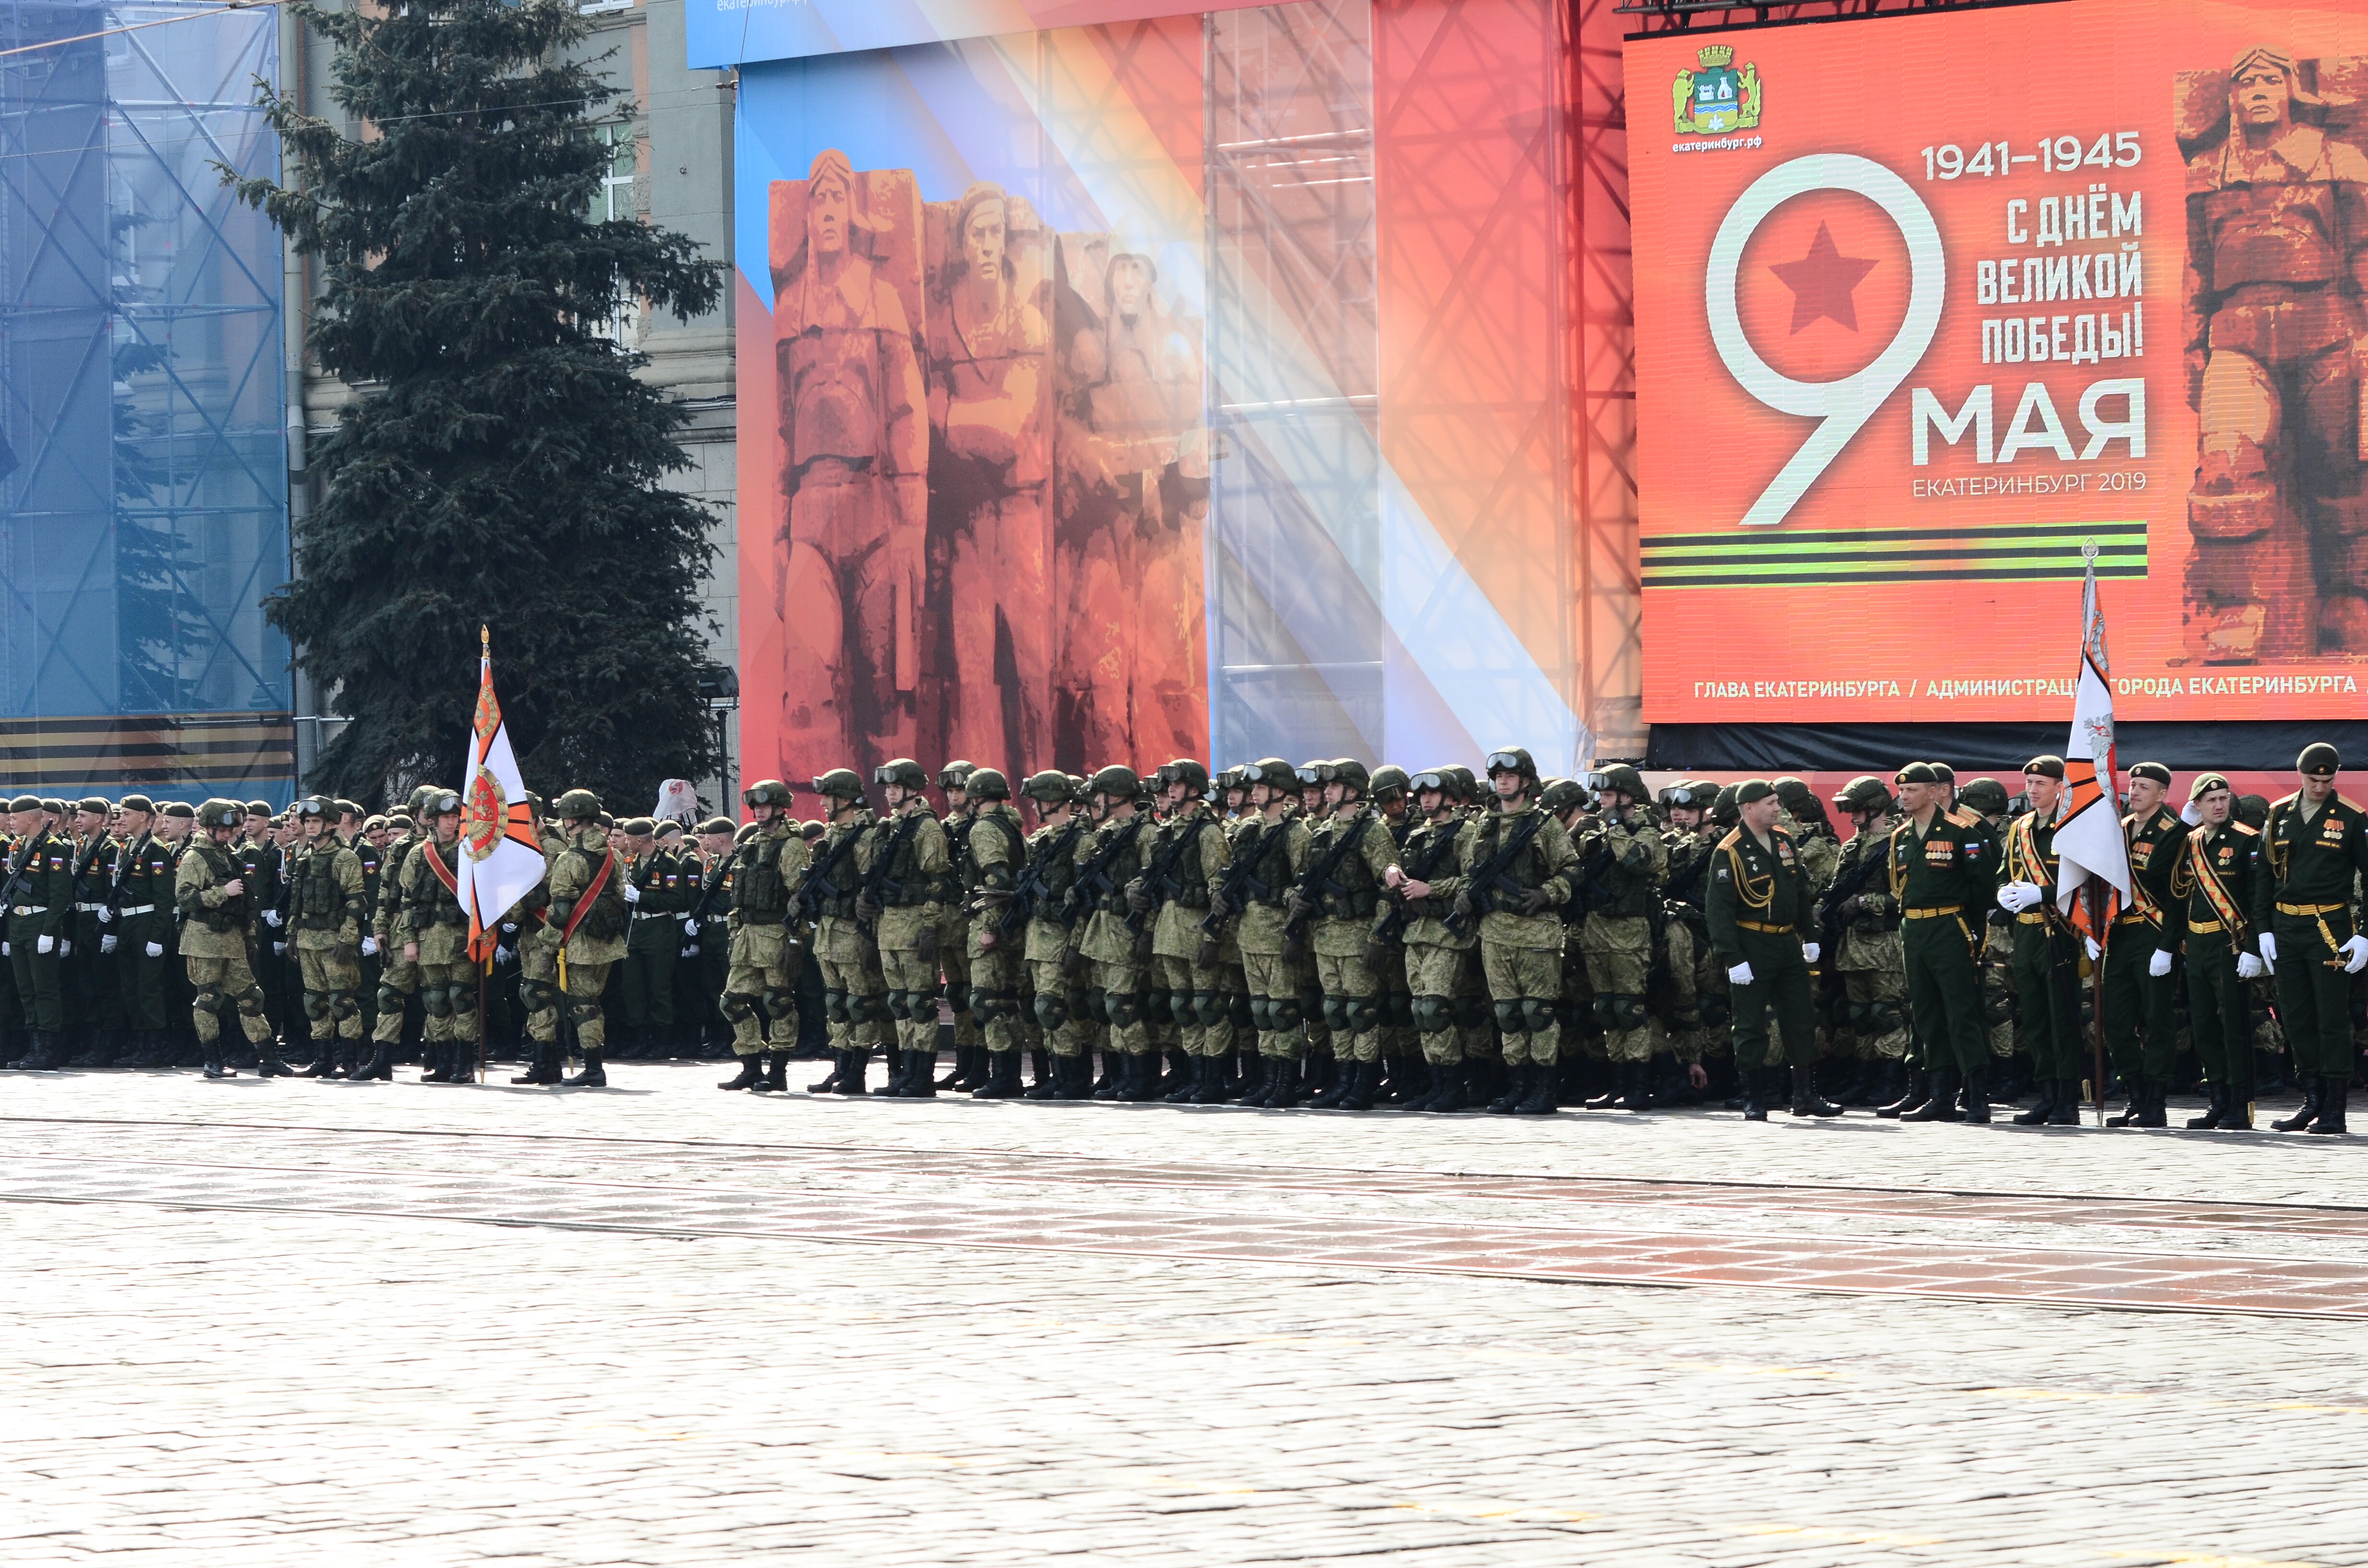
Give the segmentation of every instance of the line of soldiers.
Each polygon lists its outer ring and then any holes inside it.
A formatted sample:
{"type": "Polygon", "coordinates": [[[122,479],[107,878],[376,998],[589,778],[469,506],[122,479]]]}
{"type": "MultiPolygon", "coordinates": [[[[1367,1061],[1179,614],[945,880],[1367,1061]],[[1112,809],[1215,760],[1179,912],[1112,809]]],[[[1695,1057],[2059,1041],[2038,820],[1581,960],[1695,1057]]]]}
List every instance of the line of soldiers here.
{"type": "Polygon", "coordinates": [[[210,1076],[226,1074],[233,1028],[269,1077],[309,1045],[311,1076],[385,1079],[415,1028],[431,1083],[474,1081],[486,971],[512,973],[530,1059],[519,1084],[602,1085],[612,1025],[626,1050],[664,1050],[712,1017],[740,1064],[723,1088],[776,1092],[816,1014],[834,1062],[813,1091],[863,1095],[873,1051],[885,1051],[889,1094],[1087,1098],[1547,1115],[1565,1103],[1633,1110],[1722,1096],[1746,1114],[1837,1115],[1854,1103],[1905,1120],[1989,1120],[1991,1099],[2037,1095],[2018,1123],[2073,1124],[2094,1077],[2088,1028],[2096,1017],[2127,1103],[2113,1124],[2161,1127],[2183,1037],[2201,1063],[2210,1105],[2189,1127],[2250,1128],[2259,1058],[2288,1049],[2305,1103],[2280,1130],[2343,1132],[2368,954],[2354,912],[2368,863],[2368,813],[2334,792],[2335,748],[2316,744],[2298,758],[2299,790],[2271,805],[2204,774],[2174,812],[2168,767],[2136,766],[2123,823],[2136,892],[2100,932],[2060,911],[2054,828],[2066,768],[2051,756],[2025,767],[2021,795],[1930,762],[1851,781],[1832,802],[1853,831],[1843,840],[1801,779],[1647,789],[1631,766],[1550,780],[1516,747],[1471,770],[1263,759],[1212,777],[1200,762],[1029,777],[1015,792],[1000,772],[956,762],[935,776],[902,758],[863,778],[841,768],[813,781],[822,820],[800,824],[781,780],[746,790],[746,823],[614,821],[588,790],[531,801],[547,875],[498,923],[494,962],[472,963],[455,879],[461,801],[428,786],[392,818],[316,798],[275,819],[260,802],[10,801],[0,996],[29,1045],[14,1066],[66,1065],[79,1039],[129,1065],[169,1065],[177,1016],[210,1076]],[[937,1081],[939,1029],[951,1025],[956,1068],[937,1081]]]}

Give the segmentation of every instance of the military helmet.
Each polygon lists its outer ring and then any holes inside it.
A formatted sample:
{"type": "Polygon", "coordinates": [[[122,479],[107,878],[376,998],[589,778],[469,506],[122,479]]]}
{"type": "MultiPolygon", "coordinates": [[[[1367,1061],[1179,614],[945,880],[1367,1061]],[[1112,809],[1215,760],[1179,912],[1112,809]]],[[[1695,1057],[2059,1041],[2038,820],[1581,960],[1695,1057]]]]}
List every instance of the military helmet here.
{"type": "Polygon", "coordinates": [[[436,786],[424,784],[414,788],[407,799],[407,809],[414,816],[417,816],[426,799],[436,792],[436,786]]]}
{"type": "Polygon", "coordinates": [[[1690,808],[1706,811],[1715,801],[1719,786],[1707,780],[1683,779],[1661,789],[1656,800],[1664,808],[1690,808]]]}
{"type": "Polygon", "coordinates": [[[1586,780],[1600,792],[1620,792],[1633,801],[1640,801],[1649,798],[1647,790],[1640,774],[1633,765],[1618,763],[1598,770],[1586,780]]]}
{"type": "Polygon", "coordinates": [[[966,760],[959,759],[948,763],[940,769],[937,778],[937,783],[941,790],[967,790],[970,778],[977,771],[977,766],[966,760]]]}
{"type": "Polygon", "coordinates": [[[598,796],[589,790],[578,788],[564,791],[553,803],[553,814],[564,820],[593,820],[598,816],[601,807],[598,796]]]}
{"type": "Polygon", "coordinates": [[[1087,778],[1075,774],[1065,774],[1070,791],[1070,798],[1075,804],[1084,807],[1090,804],[1092,791],[1087,778]]]}
{"type": "Polygon", "coordinates": [[[1534,782],[1539,777],[1532,756],[1524,747],[1508,747],[1490,752],[1485,768],[1490,776],[1502,772],[1514,772],[1534,782]]]}
{"type": "Polygon", "coordinates": [[[1796,776],[1781,776],[1772,780],[1772,787],[1783,808],[1797,818],[1803,816],[1815,800],[1814,792],[1805,781],[1796,776]]]}
{"type": "Polygon", "coordinates": [[[1584,808],[1591,803],[1588,791],[1582,784],[1574,779],[1557,778],[1546,782],[1540,797],[1540,805],[1548,812],[1558,815],[1574,809],[1584,808]]]}
{"type": "Polygon", "coordinates": [[[1010,800],[1011,789],[1002,771],[989,767],[979,767],[968,773],[963,788],[974,801],[1010,800]]]}
{"type": "Polygon", "coordinates": [[[768,778],[755,783],[743,791],[744,804],[750,807],[760,805],[771,805],[787,809],[792,803],[793,793],[790,786],[782,780],[768,778]]]}
{"type": "Polygon", "coordinates": [[[1110,765],[1099,769],[1092,777],[1087,788],[1087,793],[1117,797],[1133,797],[1140,790],[1141,781],[1133,769],[1123,765],[1110,765]]]}
{"type": "Polygon", "coordinates": [[[1353,758],[1340,758],[1314,764],[1298,771],[1303,785],[1310,783],[1320,785],[1339,781],[1350,790],[1361,793],[1370,788],[1370,773],[1361,762],[1353,758]]]}
{"type": "Polygon", "coordinates": [[[1331,770],[1335,765],[1331,759],[1313,759],[1293,768],[1293,778],[1302,789],[1319,786],[1331,777],[1331,770]]]}
{"type": "Polygon", "coordinates": [[[813,780],[813,791],[818,795],[841,801],[859,800],[863,796],[864,787],[861,778],[853,769],[842,767],[830,770],[813,780]]]}
{"type": "Polygon", "coordinates": [[[1966,805],[1983,815],[2004,815],[2009,809],[2009,796],[2004,785],[1994,778],[1983,777],[1975,778],[1964,785],[1960,791],[1960,799],[1966,805]]]}
{"type": "Polygon", "coordinates": [[[1842,811],[1853,814],[1889,810],[1893,800],[1890,790],[1874,776],[1861,775],[1852,779],[1833,797],[1834,804],[1842,811]]]}
{"type": "Polygon", "coordinates": [[[331,802],[316,796],[299,801],[291,809],[292,814],[299,819],[311,818],[329,819],[335,812],[331,802]]]}
{"type": "Polygon", "coordinates": [[[451,790],[432,790],[425,803],[425,812],[428,817],[460,813],[463,808],[460,796],[451,790]]]}
{"type": "Polygon", "coordinates": [[[1243,766],[1240,769],[1242,782],[1247,785],[1266,785],[1271,788],[1297,791],[1298,782],[1295,768],[1281,757],[1269,756],[1243,766]]]}
{"type": "Polygon", "coordinates": [[[1407,793],[1410,787],[1410,780],[1405,769],[1395,765],[1384,765],[1373,771],[1367,786],[1368,793],[1377,800],[1385,800],[1407,793]]]}
{"type": "Polygon", "coordinates": [[[1157,784],[1162,789],[1178,782],[1185,784],[1190,792],[1199,793],[1207,790],[1211,782],[1208,771],[1204,765],[1193,758],[1178,758],[1159,767],[1156,775],[1157,784]]]}
{"type": "Polygon", "coordinates": [[[929,781],[928,772],[916,761],[909,758],[895,758],[874,768],[872,781],[882,786],[894,785],[911,790],[926,789],[929,781]]]}
{"type": "Polygon", "coordinates": [[[203,802],[198,810],[197,820],[199,826],[205,829],[235,827],[242,824],[244,817],[244,808],[238,801],[215,797],[203,802]]]}
{"type": "Polygon", "coordinates": [[[1069,801],[1073,799],[1073,787],[1069,776],[1057,770],[1047,770],[1031,775],[1021,785],[1021,795],[1050,806],[1069,801]]]}
{"type": "Polygon", "coordinates": [[[1227,791],[1247,787],[1244,766],[1235,765],[1217,772],[1212,779],[1212,788],[1219,791],[1227,791]]]}
{"type": "Polygon", "coordinates": [[[1712,809],[1713,814],[1730,820],[1736,820],[1738,815],[1738,784],[1728,784],[1719,789],[1712,809]]]}
{"type": "Polygon", "coordinates": [[[1461,770],[1452,765],[1428,767],[1408,778],[1406,787],[1416,793],[1436,791],[1452,799],[1461,798],[1464,787],[1458,775],[1461,770]]]}

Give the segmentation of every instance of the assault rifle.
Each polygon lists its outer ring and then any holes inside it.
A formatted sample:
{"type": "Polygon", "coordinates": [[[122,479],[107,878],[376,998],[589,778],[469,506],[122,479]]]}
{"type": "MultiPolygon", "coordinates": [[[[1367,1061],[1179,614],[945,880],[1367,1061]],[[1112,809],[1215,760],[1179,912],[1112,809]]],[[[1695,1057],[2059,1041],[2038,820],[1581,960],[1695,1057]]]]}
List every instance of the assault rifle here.
{"type": "MultiPolygon", "coordinates": [[[[1199,816],[1176,824],[1178,830],[1144,874],[1144,884],[1154,909],[1177,896],[1182,890],[1181,880],[1176,874],[1185,854],[1198,847],[1202,832],[1215,825],[1212,818],[1199,816]]],[[[1142,924],[1148,912],[1130,911],[1125,923],[1138,936],[1142,934],[1142,924]]]]}
{"type": "MultiPolygon", "coordinates": [[[[1422,857],[1411,865],[1401,865],[1408,881],[1429,883],[1450,865],[1462,828],[1461,822],[1440,824],[1444,830],[1426,843],[1422,857]]],[[[1374,933],[1375,940],[1384,943],[1397,939],[1417,914],[1401,892],[1374,933]]]]}
{"type": "Polygon", "coordinates": [[[1303,906],[1288,919],[1283,931],[1286,956],[1296,956],[1306,928],[1326,895],[1342,893],[1348,890],[1335,879],[1335,872],[1358,846],[1365,831],[1375,820],[1375,814],[1370,808],[1337,837],[1321,860],[1314,862],[1302,876],[1294,891],[1303,906]]]}
{"type": "Polygon", "coordinates": [[[1031,856],[1014,884],[1010,897],[995,926],[999,936],[1011,937],[1022,930],[1030,918],[1041,913],[1044,917],[1066,926],[1069,922],[1064,905],[1040,909],[1047,895],[1046,881],[1051,866],[1063,862],[1089,824],[1082,816],[1074,818],[1041,852],[1031,856]]]}
{"type": "Polygon", "coordinates": [[[1212,891],[1210,910],[1200,925],[1204,937],[1214,939],[1220,937],[1224,921],[1243,909],[1250,900],[1268,895],[1271,891],[1255,874],[1263,855],[1266,831],[1270,824],[1258,821],[1243,827],[1233,847],[1233,858],[1216,889],[1212,891]]]}
{"type": "Polygon", "coordinates": [[[1549,815],[1542,809],[1532,809],[1502,844],[1496,854],[1474,870],[1465,892],[1468,913],[1451,912],[1445,921],[1446,928],[1460,937],[1467,933],[1474,920],[1490,911],[1500,892],[1527,892],[1506,875],[1513,863],[1542,829],[1549,815]]]}
{"type": "Polygon", "coordinates": [[[789,898],[784,919],[784,926],[793,926],[801,920],[810,920],[817,916],[823,903],[846,898],[848,891],[840,877],[840,869],[851,854],[856,844],[869,830],[869,824],[850,825],[827,853],[812,858],[789,898]]]}
{"type": "Polygon", "coordinates": [[[925,812],[925,808],[916,808],[905,812],[890,834],[875,851],[873,863],[864,876],[858,895],[858,923],[870,930],[871,923],[862,919],[860,907],[866,903],[881,907],[886,899],[901,892],[900,886],[889,880],[888,871],[894,863],[897,853],[916,832],[918,824],[925,812]]]}
{"type": "Polygon", "coordinates": [[[695,929],[704,926],[712,915],[714,900],[724,885],[728,873],[740,858],[746,846],[742,845],[735,845],[710,880],[705,883],[700,902],[690,912],[690,925],[695,929]]]}
{"type": "Polygon", "coordinates": [[[27,878],[37,858],[32,851],[40,839],[47,834],[44,830],[17,845],[16,851],[17,865],[8,870],[5,882],[0,882],[0,914],[21,902],[27,878]]]}
{"type": "Polygon", "coordinates": [[[1140,834],[1148,822],[1140,812],[1125,822],[1080,869],[1064,897],[1064,925],[1074,925],[1076,918],[1090,910],[1092,906],[1117,891],[1111,868],[1140,834]]]}

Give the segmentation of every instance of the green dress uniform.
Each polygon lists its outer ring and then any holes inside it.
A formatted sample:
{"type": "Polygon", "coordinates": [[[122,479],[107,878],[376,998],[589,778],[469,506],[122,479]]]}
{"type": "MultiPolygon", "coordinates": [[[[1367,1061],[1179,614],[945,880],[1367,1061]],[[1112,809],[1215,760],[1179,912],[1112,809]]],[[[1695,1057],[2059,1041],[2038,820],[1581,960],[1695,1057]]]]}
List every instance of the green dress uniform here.
{"type": "Polygon", "coordinates": [[[2260,833],[2233,818],[2217,828],[2199,824],[2189,836],[2183,856],[2171,873],[2170,895],[2183,905],[2182,931],[2192,1038],[2211,1095],[2211,1126],[2249,1128],[2255,1085],[2248,1006],[2237,963],[2241,955],[2259,956],[2253,922],[2262,869],[2260,833]]]}
{"type": "Polygon", "coordinates": [[[1752,978],[1746,983],[1730,979],[1731,1043],[1738,1074],[1762,1073],[1790,1062],[1799,1090],[1809,1089],[1817,1059],[1813,984],[1803,944],[1817,941],[1814,895],[1791,834],[1772,825],[1765,839],[1740,824],[1719,840],[1709,872],[1705,915],[1714,960],[1725,971],[1748,963],[1752,978]],[[1772,1009],[1781,1033],[1781,1043],[1771,1043],[1767,1023],[1772,1009]]]}
{"type": "Polygon", "coordinates": [[[1998,885],[2020,881],[2039,887],[2040,902],[2013,915],[2010,968],[2026,1046],[2032,1057],[2033,1078],[2053,1086],[2056,1102],[2068,1107],[2078,1103],[2079,1081],[2088,1076],[2091,1064],[2081,1037],[2078,989],[2077,940],[2057,906],[2061,858],[2054,847],[2054,824],[2041,823],[2034,812],[2015,819],[2005,831],[1998,885]]]}
{"type": "Polygon", "coordinates": [[[2157,951],[2177,956],[2185,905],[2170,894],[2170,878],[2184,853],[2190,829],[2170,808],[2159,806],[2142,823],[2134,815],[2123,819],[2135,898],[2113,920],[2104,955],[2103,1011],[2105,1039],[2112,1071],[2136,1092],[2167,1089],[2176,1051],[2175,998],[2178,983],[2173,973],[2149,974],[2150,964],[2157,951]]]}
{"type": "MultiPolygon", "coordinates": [[[[63,985],[63,945],[71,940],[74,896],[74,846],[45,824],[16,845],[6,866],[10,891],[5,914],[6,949],[26,1026],[33,1037],[24,1065],[55,1068],[63,1064],[66,1019],[63,985]]],[[[39,801],[24,796],[11,807],[15,810],[38,809],[39,801]]]]}
{"type": "MultiPolygon", "coordinates": [[[[245,1040],[260,1048],[272,1038],[264,997],[251,967],[253,910],[247,887],[233,896],[225,891],[228,882],[244,880],[230,850],[204,836],[201,829],[186,846],[176,872],[175,901],[183,919],[179,946],[193,992],[192,1017],[210,1076],[222,1074],[221,1016],[224,1003],[233,1004],[245,1040]]],[[[271,1053],[260,1051],[268,1072],[271,1053]]]]}
{"type": "Polygon", "coordinates": [[[116,978],[126,1026],[134,1035],[134,1065],[163,1066],[164,1035],[169,1026],[167,1008],[167,971],[176,940],[173,913],[174,855],[171,846],[145,830],[124,846],[115,858],[109,927],[118,939],[116,978]]]}
{"type": "Polygon", "coordinates": [[[2350,980],[2337,949],[2358,930],[2351,902],[2356,877],[2368,869],[2368,811],[2337,793],[2313,810],[2298,792],[2272,804],[2260,839],[2265,875],[2256,879],[2253,910],[2255,930],[2273,935],[2280,1019],[2300,1077],[2320,1081],[2349,1080],[2352,1058],[2349,1004],[2350,980]]]}
{"type": "Polygon", "coordinates": [[[318,838],[298,846],[289,867],[289,928],[302,986],[302,1008],[321,1062],[348,1072],[358,1069],[362,1028],[359,992],[361,981],[359,946],[367,912],[359,858],[333,831],[324,831],[318,838]]]}
{"type": "MultiPolygon", "coordinates": [[[[1901,904],[1903,955],[1914,1031],[1952,1092],[1958,1074],[1982,1074],[1990,1056],[1980,1004],[1976,961],[1986,909],[1994,897],[1997,853],[1993,834],[1976,816],[1934,810],[1929,827],[1918,830],[1912,816],[1904,817],[1888,840],[1890,893],[1901,904]]],[[[1932,1103],[1940,1111],[1924,1120],[1955,1113],[1936,1091],[1932,1103]]]]}
{"type": "Polygon", "coordinates": [[[631,906],[627,949],[617,977],[617,1001],[626,1034],[627,1054],[671,1055],[675,1043],[674,975],[684,942],[683,922],[695,900],[696,876],[687,871],[681,857],[663,847],[655,846],[620,863],[620,893],[631,906]]]}
{"type": "MultiPolygon", "coordinates": [[[[110,928],[114,868],[123,846],[103,829],[74,840],[73,949],[61,969],[70,1032],[80,1047],[75,1064],[112,1065],[115,1040],[124,1024],[115,978],[116,956],[120,944],[110,928]]],[[[77,812],[107,808],[108,802],[95,798],[79,802],[77,812]]]]}
{"type": "Polygon", "coordinates": [[[782,1062],[797,1045],[796,970],[803,949],[789,925],[789,898],[808,864],[808,847],[796,822],[784,812],[761,826],[735,849],[728,896],[727,970],[720,1006],[733,1031],[732,1050],[744,1059],[773,1051],[782,1062]]]}

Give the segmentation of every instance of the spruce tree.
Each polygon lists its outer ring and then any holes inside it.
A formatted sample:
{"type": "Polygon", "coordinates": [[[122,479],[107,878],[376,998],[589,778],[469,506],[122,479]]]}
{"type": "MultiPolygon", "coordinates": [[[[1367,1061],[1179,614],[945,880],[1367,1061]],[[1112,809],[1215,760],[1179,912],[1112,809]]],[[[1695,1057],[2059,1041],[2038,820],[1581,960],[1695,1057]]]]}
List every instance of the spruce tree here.
{"type": "Polygon", "coordinates": [[[623,812],[643,810],[663,777],[701,777],[718,762],[696,684],[701,663],[700,585],[711,565],[704,508],[659,482],[689,462],[675,437],[687,415],[632,373],[645,360],[605,333],[620,300],[689,319],[714,308],[723,277],[689,237],[634,221],[591,217],[609,154],[592,124],[618,97],[573,50],[587,30],[572,0],[413,0],[335,11],[301,0],[296,12],[336,43],[332,98],[369,129],[357,139],[266,87],[261,98],[289,155],[287,179],[240,181],[239,196],[265,210],[318,266],[321,286],[307,344],[320,364],[359,393],[311,456],[325,487],[295,532],[296,577],[266,601],[328,703],[351,721],[320,755],[316,783],[370,801],[416,779],[455,784],[476,690],[479,624],[491,625],[498,689],[527,782],[545,793],[587,785],[623,812]]]}

